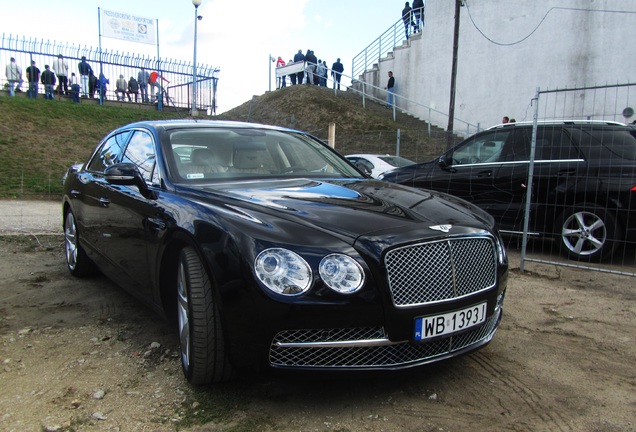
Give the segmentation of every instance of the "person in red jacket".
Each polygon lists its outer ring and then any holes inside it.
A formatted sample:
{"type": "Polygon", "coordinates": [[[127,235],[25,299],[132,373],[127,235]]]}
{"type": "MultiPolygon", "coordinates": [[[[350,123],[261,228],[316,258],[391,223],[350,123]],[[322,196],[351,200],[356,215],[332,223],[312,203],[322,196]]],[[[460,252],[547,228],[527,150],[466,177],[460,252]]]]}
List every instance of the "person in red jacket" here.
{"type": "Polygon", "coordinates": [[[154,103],[157,99],[162,90],[162,87],[159,79],[168,83],[170,82],[158,73],[158,72],[154,71],[150,73],[149,83],[151,87],[152,100],[151,103],[154,103]],[[156,86],[156,91],[155,89],[156,86]]]}
{"type": "MultiPolygon", "coordinates": [[[[286,87],[286,76],[283,76],[278,79],[278,88],[282,88],[286,87]]],[[[276,62],[276,68],[278,68],[282,67],[286,65],[285,61],[279,56],[276,62]]]]}

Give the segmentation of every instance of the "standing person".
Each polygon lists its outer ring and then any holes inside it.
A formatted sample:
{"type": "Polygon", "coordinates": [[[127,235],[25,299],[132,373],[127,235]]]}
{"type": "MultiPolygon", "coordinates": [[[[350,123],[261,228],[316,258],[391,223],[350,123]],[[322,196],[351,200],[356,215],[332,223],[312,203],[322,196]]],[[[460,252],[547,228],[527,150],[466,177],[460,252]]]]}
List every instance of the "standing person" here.
{"type": "Polygon", "coordinates": [[[332,64],[332,70],[331,74],[334,80],[334,87],[335,89],[337,85],[337,89],[340,90],[340,86],[341,76],[344,70],[344,67],[342,63],[340,58],[338,58],[336,62],[332,64]]]}
{"type": "Polygon", "coordinates": [[[505,124],[509,123],[510,121],[508,116],[504,116],[502,119],[502,123],[505,124]]]}
{"type": "Polygon", "coordinates": [[[109,80],[105,77],[103,73],[100,73],[100,76],[98,82],[98,89],[100,93],[102,100],[106,100],[107,98],[107,84],[109,84],[109,80]]]}
{"type": "MultiPolygon", "coordinates": [[[[79,64],[78,65],[78,70],[80,74],[81,85],[82,97],[88,97],[90,76],[94,74],[92,69],[90,65],[86,61],[86,57],[82,56],[79,64]]],[[[93,93],[91,91],[91,96],[93,93]]]]}
{"type": "Polygon", "coordinates": [[[80,81],[74,72],[71,75],[70,80],[72,101],[76,103],[80,103],[80,91],[81,87],[80,85],[80,81]]]}
{"type": "MultiPolygon", "coordinates": [[[[297,54],[293,57],[294,63],[300,62],[304,62],[305,61],[305,57],[300,49],[299,49],[297,54]]],[[[304,71],[299,71],[301,72],[297,72],[296,77],[297,84],[302,84],[303,82],[304,71]]]]}
{"type": "MultiPolygon", "coordinates": [[[[296,85],[296,77],[297,79],[296,73],[291,73],[290,75],[291,85],[296,85]]],[[[293,63],[293,59],[291,59],[288,61],[288,65],[290,65],[293,63]]]]}
{"type": "Polygon", "coordinates": [[[388,72],[389,79],[386,87],[385,88],[387,91],[387,103],[386,108],[392,108],[394,103],[393,98],[395,82],[395,79],[392,70],[388,72]]]}
{"type": "Polygon", "coordinates": [[[415,20],[414,28],[417,29],[414,31],[419,32],[423,28],[424,0],[414,0],[412,8],[415,20]]]}
{"type": "Polygon", "coordinates": [[[404,9],[402,11],[402,18],[405,28],[405,35],[407,40],[409,37],[410,28],[413,24],[412,17],[412,13],[411,15],[412,10],[409,4],[410,3],[406,1],[404,9]]]}
{"type": "Polygon", "coordinates": [[[26,72],[27,77],[29,84],[29,86],[27,94],[28,98],[37,98],[39,88],[38,84],[40,79],[40,70],[35,66],[36,62],[32,60],[31,66],[27,67],[26,72]]]}
{"type": "Polygon", "coordinates": [[[138,73],[137,81],[139,85],[142,101],[144,103],[149,103],[148,92],[148,85],[150,78],[149,73],[142,67],[138,73]]]}
{"type": "Polygon", "coordinates": [[[22,81],[22,72],[21,68],[17,64],[15,58],[11,57],[9,64],[7,64],[5,71],[6,76],[9,86],[9,96],[15,96],[15,91],[22,81]]]}
{"type": "Polygon", "coordinates": [[[307,50],[307,52],[305,55],[306,68],[307,78],[307,84],[317,84],[316,77],[315,73],[317,65],[317,58],[312,50],[307,50]]]}
{"type": "Polygon", "coordinates": [[[97,90],[98,86],[98,80],[93,71],[91,70],[88,77],[88,94],[90,98],[94,98],[95,92],[97,90]]]}
{"type": "Polygon", "coordinates": [[[59,54],[53,65],[53,68],[57,76],[58,84],[58,94],[63,95],[68,94],[68,63],[64,58],[62,54],[59,54]]]}
{"type": "Polygon", "coordinates": [[[325,88],[327,86],[328,76],[328,68],[327,64],[325,60],[323,60],[323,67],[324,69],[322,79],[322,84],[325,88]]]}
{"type": "Polygon", "coordinates": [[[50,65],[45,65],[45,69],[41,75],[41,81],[43,85],[44,83],[45,89],[45,96],[44,94],[45,99],[54,100],[54,89],[56,82],[56,76],[54,72],[50,70],[50,65]]]}
{"type": "Polygon", "coordinates": [[[128,84],[124,78],[122,74],[120,74],[118,79],[116,81],[116,89],[115,91],[117,100],[119,101],[120,99],[120,92],[121,94],[121,101],[125,100],[126,93],[128,89],[128,84]]]}
{"type": "Polygon", "coordinates": [[[322,86],[326,85],[326,81],[325,83],[323,83],[326,70],[325,66],[323,64],[322,60],[318,60],[318,62],[316,68],[316,74],[318,81],[317,85],[322,86]]]}
{"type": "MultiPolygon", "coordinates": [[[[282,88],[286,87],[286,76],[282,75],[279,79],[278,88],[282,88]]],[[[278,68],[282,67],[286,65],[285,61],[279,56],[276,62],[276,68],[278,68]]]]}
{"type": "Polygon", "coordinates": [[[139,102],[138,101],[139,85],[137,81],[134,77],[131,76],[128,82],[128,90],[127,92],[128,100],[131,101],[131,94],[134,94],[135,98],[135,103],[139,102]]]}

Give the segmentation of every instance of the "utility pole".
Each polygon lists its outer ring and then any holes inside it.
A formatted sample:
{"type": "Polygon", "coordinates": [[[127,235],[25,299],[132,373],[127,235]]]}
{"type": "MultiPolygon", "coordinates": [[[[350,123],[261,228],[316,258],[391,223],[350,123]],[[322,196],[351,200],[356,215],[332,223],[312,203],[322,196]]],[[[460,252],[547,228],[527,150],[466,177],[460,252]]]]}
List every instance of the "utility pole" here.
{"type": "Polygon", "coordinates": [[[462,0],[455,0],[455,22],[454,29],[453,50],[450,93],[449,110],[449,116],[447,130],[447,140],[446,145],[447,149],[451,147],[453,143],[454,114],[455,106],[456,83],[458,52],[459,29],[460,23],[460,9],[462,5],[462,0]]]}

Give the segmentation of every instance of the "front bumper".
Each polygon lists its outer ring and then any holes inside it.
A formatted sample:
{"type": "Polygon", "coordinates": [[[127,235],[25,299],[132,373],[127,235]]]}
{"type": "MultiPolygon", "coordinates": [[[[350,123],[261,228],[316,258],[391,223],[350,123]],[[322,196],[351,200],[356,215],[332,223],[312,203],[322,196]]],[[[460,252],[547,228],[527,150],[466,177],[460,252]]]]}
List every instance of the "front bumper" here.
{"type": "Polygon", "coordinates": [[[503,311],[502,307],[505,293],[500,293],[495,310],[482,325],[465,332],[420,343],[410,341],[394,342],[390,341],[383,327],[342,329],[287,330],[278,333],[274,338],[270,347],[269,360],[270,366],[277,368],[369,370],[390,370],[407,368],[434,362],[461,355],[484,346],[492,339],[499,325],[503,311]]]}

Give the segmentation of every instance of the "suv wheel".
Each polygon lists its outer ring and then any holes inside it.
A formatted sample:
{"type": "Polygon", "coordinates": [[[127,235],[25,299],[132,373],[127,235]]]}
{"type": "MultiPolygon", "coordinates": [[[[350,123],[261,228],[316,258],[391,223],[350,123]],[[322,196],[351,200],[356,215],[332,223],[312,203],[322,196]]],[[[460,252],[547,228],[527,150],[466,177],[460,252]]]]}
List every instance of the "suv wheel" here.
{"type": "Polygon", "coordinates": [[[620,230],[616,218],[606,210],[592,205],[580,204],[564,212],[559,219],[561,249],[569,258],[581,261],[601,261],[611,256],[617,247],[617,242],[620,238],[620,230]]]}

